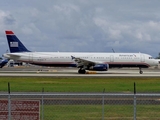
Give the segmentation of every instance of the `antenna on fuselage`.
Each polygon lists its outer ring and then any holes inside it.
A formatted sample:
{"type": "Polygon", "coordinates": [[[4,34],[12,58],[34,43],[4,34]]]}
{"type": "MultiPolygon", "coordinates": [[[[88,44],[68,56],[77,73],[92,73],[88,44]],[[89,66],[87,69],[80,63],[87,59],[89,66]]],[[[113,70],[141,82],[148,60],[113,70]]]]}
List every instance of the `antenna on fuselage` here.
{"type": "Polygon", "coordinates": [[[115,53],[114,49],[112,47],[112,51],[115,53]]]}

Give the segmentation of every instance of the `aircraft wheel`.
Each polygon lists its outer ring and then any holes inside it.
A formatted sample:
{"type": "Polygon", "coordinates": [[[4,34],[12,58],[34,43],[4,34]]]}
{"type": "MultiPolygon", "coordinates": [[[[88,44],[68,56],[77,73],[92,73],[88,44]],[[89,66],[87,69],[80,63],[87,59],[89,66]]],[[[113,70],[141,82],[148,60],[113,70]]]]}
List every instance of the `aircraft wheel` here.
{"type": "Polygon", "coordinates": [[[140,71],[138,72],[141,74],[143,74],[142,68],[139,68],[140,71]]]}
{"type": "Polygon", "coordinates": [[[78,72],[80,74],[85,74],[87,72],[85,70],[79,69],[78,72]]]}
{"type": "Polygon", "coordinates": [[[139,71],[140,74],[143,74],[143,71],[139,71]]]}

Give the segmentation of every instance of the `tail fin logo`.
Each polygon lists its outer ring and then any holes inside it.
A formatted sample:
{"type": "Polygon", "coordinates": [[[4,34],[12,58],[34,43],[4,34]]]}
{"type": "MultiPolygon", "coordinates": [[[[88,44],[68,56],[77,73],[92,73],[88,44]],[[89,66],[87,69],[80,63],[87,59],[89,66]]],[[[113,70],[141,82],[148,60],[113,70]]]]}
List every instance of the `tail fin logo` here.
{"type": "Polygon", "coordinates": [[[18,42],[10,42],[10,47],[18,47],[18,42]]]}

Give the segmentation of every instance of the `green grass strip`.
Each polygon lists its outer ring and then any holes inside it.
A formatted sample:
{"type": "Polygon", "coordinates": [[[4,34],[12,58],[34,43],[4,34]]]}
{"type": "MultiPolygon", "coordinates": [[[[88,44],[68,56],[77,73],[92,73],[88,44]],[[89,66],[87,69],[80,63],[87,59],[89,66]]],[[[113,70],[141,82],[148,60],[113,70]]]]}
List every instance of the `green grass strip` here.
{"type": "MultiPolygon", "coordinates": [[[[44,119],[49,119],[51,118],[57,120],[79,120],[101,120],[102,118],[102,106],[100,105],[47,105],[44,108],[44,119]]],[[[133,105],[105,105],[104,110],[104,118],[108,120],[132,120],[133,118],[133,105]]],[[[159,112],[160,106],[150,105],[137,105],[137,119],[148,120],[159,120],[160,116],[159,112]]]]}
{"type": "Polygon", "coordinates": [[[0,91],[4,91],[3,92],[8,90],[8,81],[10,84],[11,88],[11,92],[41,92],[43,87],[46,93],[47,92],[102,92],[105,87],[106,92],[133,92],[133,85],[135,81],[136,85],[137,92],[160,92],[160,78],[158,77],[132,77],[112,78],[114,77],[108,78],[110,77],[101,77],[103,78],[97,77],[0,77],[0,91]]]}

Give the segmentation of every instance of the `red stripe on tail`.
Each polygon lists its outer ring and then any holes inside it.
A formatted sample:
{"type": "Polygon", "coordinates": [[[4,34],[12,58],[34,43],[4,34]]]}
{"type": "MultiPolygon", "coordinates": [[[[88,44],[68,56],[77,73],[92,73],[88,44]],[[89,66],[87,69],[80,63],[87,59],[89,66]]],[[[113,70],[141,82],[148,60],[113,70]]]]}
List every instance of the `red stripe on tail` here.
{"type": "Polygon", "coordinates": [[[7,36],[9,33],[9,35],[14,34],[12,31],[5,31],[7,36]]]}

